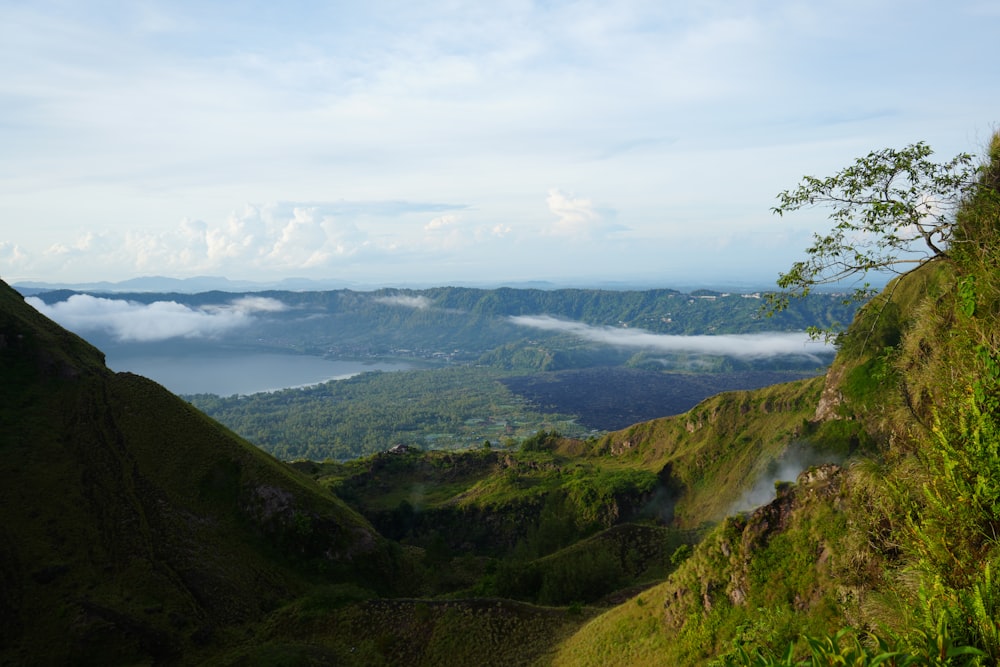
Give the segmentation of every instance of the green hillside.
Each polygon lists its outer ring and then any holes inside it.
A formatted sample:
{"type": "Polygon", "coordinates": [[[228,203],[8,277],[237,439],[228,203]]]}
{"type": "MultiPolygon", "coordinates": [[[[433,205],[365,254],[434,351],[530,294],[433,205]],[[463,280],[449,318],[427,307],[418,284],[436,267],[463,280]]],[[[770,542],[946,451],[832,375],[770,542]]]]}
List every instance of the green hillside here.
{"type": "Polygon", "coordinates": [[[14,664],[114,664],[170,661],[180,656],[210,652],[240,635],[242,627],[304,591],[315,578],[384,590],[397,585],[403,561],[360,516],[302,476],[228,432],[152,382],[133,375],[110,373],[97,350],[38,315],[9,287],[0,284],[0,550],[0,662],[14,664]]]}

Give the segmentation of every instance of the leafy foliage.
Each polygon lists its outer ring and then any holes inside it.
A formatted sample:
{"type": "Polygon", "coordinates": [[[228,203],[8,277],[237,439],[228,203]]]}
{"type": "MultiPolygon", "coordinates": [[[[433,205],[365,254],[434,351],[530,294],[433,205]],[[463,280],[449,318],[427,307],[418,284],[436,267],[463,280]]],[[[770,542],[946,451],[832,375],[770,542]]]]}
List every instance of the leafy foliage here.
{"type": "Polygon", "coordinates": [[[797,658],[793,642],[779,658],[759,651],[749,652],[742,646],[738,646],[733,654],[726,656],[722,661],[723,667],[824,667],[833,666],[856,667],[874,667],[878,665],[889,667],[938,667],[980,664],[976,660],[984,655],[981,651],[969,646],[956,645],[943,618],[934,633],[925,637],[923,645],[913,646],[898,638],[888,640],[871,632],[863,641],[854,630],[844,628],[835,633],[818,636],[806,636],[802,638],[808,650],[807,657],[797,658]]]}
{"type": "Polygon", "coordinates": [[[440,449],[470,448],[487,440],[498,443],[526,438],[539,428],[557,427],[571,435],[584,436],[587,429],[571,422],[571,416],[541,412],[508,390],[500,381],[506,374],[482,368],[459,366],[433,370],[384,373],[369,373],[312,387],[225,398],[204,394],[188,397],[192,404],[281,459],[347,459],[386,450],[397,444],[440,449]]]}
{"type": "MultiPolygon", "coordinates": [[[[836,174],[827,178],[805,177],[798,188],[780,193],[774,212],[779,215],[813,206],[829,206],[834,227],[826,234],[814,234],[814,242],[806,251],[808,258],[794,263],[790,270],[780,275],[777,285],[784,291],[769,295],[770,312],[776,312],[788,307],[790,297],[806,296],[817,286],[837,283],[856,276],[863,280],[871,271],[898,271],[897,267],[922,263],[947,256],[955,235],[958,209],[977,188],[980,170],[970,154],[961,154],[943,163],[931,161],[932,150],[925,143],[916,143],[899,150],[889,148],[872,152],[836,174]]],[[[854,290],[852,300],[866,300],[872,295],[869,282],[854,290]]]]}

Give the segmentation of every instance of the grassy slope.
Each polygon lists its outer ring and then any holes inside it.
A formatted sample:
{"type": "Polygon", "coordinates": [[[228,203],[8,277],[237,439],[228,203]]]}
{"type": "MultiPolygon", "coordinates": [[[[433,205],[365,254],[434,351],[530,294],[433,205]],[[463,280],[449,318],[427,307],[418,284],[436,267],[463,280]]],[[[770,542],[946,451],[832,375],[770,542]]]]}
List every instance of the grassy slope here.
{"type": "Polygon", "coordinates": [[[803,445],[802,458],[810,458],[810,435],[808,420],[813,418],[823,379],[813,378],[750,391],[729,392],[709,398],[685,414],[638,424],[607,436],[599,444],[599,450],[613,454],[622,464],[666,472],[678,487],[679,496],[674,507],[674,523],[681,527],[691,528],[723,518],[769,467],[792,447],[803,445]]]}
{"type": "Polygon", "coordinates": [[[308,480],[230,433],[147,379],[108,372],[98,351],[34,312],[16,293],[0,283],[0,367],[3,377],[0,400],[0,640],[2,661],[81,662],[95,663],[187,658],[227,643],[236,627],[259,619],[268,611],[303,591],[312,579],[347,580],[364,585],[392,585],[395,562],[387,546],[364,519],[308,480]]]}
{"type": "MultiPolygon", "coordinates": [[[[776,391],[784,406],[812,418],[822,395],[827,413],[849,418],[816,423],[784,421],[784,428],[793,427],[792,439],[841,459],[853,453],[855,463],[824,480],[792,487],[786,497],[750,515],[735,515],[722,522],[695,550],[694,555],[662,584],[592,620],[560,647],[554,665],[602,665],[705,664],[743,644],[776,653],[803,634],[821,634],[846,624],[866,624],[866,610],[883,603],[883,594],[874,591],[885,571],[866,543],[866,535],[880,530],[869,503],[884,503],[885,466],[859,456],[876,455],[875,443],[885,441],[902,413],[884,348],[901,342],[900,330],[913,330],[918,304],[927,294],[938,295],[949,280],[938,267],[929,267],[888,288],[893,300],[887,309],[878,300],[858,315],[826,380],[826,388],[814,381],[764,390],[772,395],[770,402],[757,392],[756,402],[725,395],[708,400],[684,419],[692,440],[662,435],[659,442],[682,442],[674,451],[688,453],[688,462],[674,464],[681,479],[704,480],[704,490],[696,482],[678,505],[678,517],[706,515],[727,507],[731,493],[715,499],[712,492],[739,482],[729,464],[744,472],[758,466],[775,451],[748,444],[745,432],[779,434],[769,416],[776,391]],[[732,443],[727,447],[709,447],[710,456],[689,456],[698,450],[700,431],[713,415],[714,419],[704,435],[732,443]]],[[[671,451],[649,446],[633,455],[642,458],[671,457],[671,451]]]]}
{"type": "Polygon", "coordinates": [[[694,553],[666,581],[599,616],[560,646],[553,663],[559,665],[701,665],[732,650],[735,642],[750,642],[776,651],[802,632],[817,633],[844,620],[836,605],[841,590],[835,583],[838,564],[832,556],[846,528],[846,518],[838,506],[842,474],[834,468],[833,476],[802,485],[775,503],[754,513],[728,518],[697,546],[694,553]]]}
{"type": "Polygon", "coordinates": [[[648,421],[611,434],[596,442],[563,439],[554,450],[537,453],[503,452],[431,453],[414,456],[379,455],[344,464],[309,465],[310,472],[367,511],[391,510],[404,500],[424,509],[454,506],[477,508],[502,506],[560,491],[568,493],[576,486],[635,473],[637,481],[644,473],[658,476],[664,483],[675,486],[674,524],[687,529],[721,519],[766,469],[796,444],[805,447],[822,440],[807,421],[813,417],[824,378],[813,378],[750,391],[731,392],[711,397],[683,415],[648,421]]]}
{"type": "MultiPolygon", "coordinates": [[[[570,524],[581,525],[583,517],[601,517],[598,532],[584,531],[586,538],[517,565],[501,565],[494,586],[506,595],[554,601],[564,605],[573,600],[594,600],[617,588],[620,592],[603,598],[600,604],[615,604],[624,597],[632,600],[608,615],[621,614],[620,609],[635,608],[641,618],[628,617],[616,630],[639,641],[639,646],[624,645],[613,638],[606,651],[617,651],[622,665],[639,657],[645,642],[651,661],[661,660],[671,635],[660,632],[660,626],[642,618],[662,616],[664,585],[655,585],[675,567],[670,558],[678,546],[699,536],[706,524],[721,519],[764,470],[792,446],[808,451],[808,443],[824,440],[806,421],[813,416],[822,386],[822,377],[748,392],[734,392],[709,399],[687,414],[639,424],[595,442],[561,440],[539,453],[483,452],[382,455],[345,464],[308,464],[309,471],[373,515],[388,513],[404,501],[430,516],[436,511],[461,513],[439,519],[447,534],[461,534],[464,525],[504,526],[500,519],[517,518],[523,544],[533,548],[539,536],[570,524]],[[624,508],[625,498],[607,490],[627,479],[638,480],[648,477],[655,490],[644,497],[642,510],[658,505],[652,514],[618,515],[611,508],[624,508]],[[674,511],[673,529],[640,522],[668,516],[674,511]],[[551,523],[553,498],[566,499],[555,507],[561,520],[551,523]],[[503,573],[516,572],[503,584],[503,573]],[[615,523],[636,518],[640,523],[615,523]]],[[[585,619],[570,616],[545,652],[530,651],[521,658],[548,662],[556,657],[551,652],[558,640],[585,619]]],[[[471,618],[477,618],[476,603],[454,602],[471,618]]],[[[459,569],[461,554],[455,551],[446,569],[459,569]]],[[[588,629],[577,636],[603,636],[588,629]]],[[[593,664],[609,659],[601,652],[593,664]]],[[[466,634],[468,641],[478,641],[476,634],[466,634]]]]}

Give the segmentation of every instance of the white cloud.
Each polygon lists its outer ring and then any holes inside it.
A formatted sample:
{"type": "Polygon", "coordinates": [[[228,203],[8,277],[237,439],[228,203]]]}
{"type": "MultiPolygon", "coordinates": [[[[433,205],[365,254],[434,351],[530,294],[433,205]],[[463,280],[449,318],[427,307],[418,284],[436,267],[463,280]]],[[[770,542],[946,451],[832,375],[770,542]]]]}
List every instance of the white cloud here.
{"type": "Polygon", "coordinates": [[[300,267],[307,268],[319,265],[330,258],[332,253],[328,243],[328,228],[336,228],[332,225],[325,225],[328,221],[314,208],[303,208],[295,207],[291,218],[281,228],[277,239],[266,256],[267,261],[279,266],[300,267]]]}
{"type": "Polygon", "coordinates": [[[502,249],[504,237],[511,231],[511,227],[500,224],[483,224],[467,218],[475,218],[474,214],[449,214],[435,218],[424,226],[424,236],[419,239],[408,239],[400,234],[399,240],[402,246],[409,246],[414,253],[421,256],[421,260],[447,262],[460,257],[469,260],[475,257],[477,261],[491,261],[504,252],[502,249]]]}
{"type": "Polygon", "coordinates": [[[401,236],[399,240],[400,244],[405,246],[408,242],[415,247],[419,247],[423,251],[429,253],[450,252],[465,248],[474,242],[475,230],[466,225],[461,224],[461,217],[456,214],[447,214],[433,218],[423,226],[424,235],[422,239],[409,241],[401,236]]]}
{"type": "Polygon", "coordinates": [[[78,294],[70,297],[65,301],[49,304],[35,297],[30,297],[25,300],[40,312],[65,327],[76,332],[98,331],[107,333],[118,341],[137,342],[152,342],[175,338],[210,338],[250,323],[257,312],[278,312],[285,309],[285,304],[275,299],[256,297],[245,297],[226,304],[207,305],[196,309],[171,301],[159,301],[148,304],[78,294]]]}
{"type": "Polygon", "coordinates": [[[15,268],[28,262],[28,257],[20,246],[14,243],[7,241],[0,241],[0,269],[6,270],[11,268],[15,268]]]}
{"type": "Polygon", "coordinates": [[[436,232],[454,226],[458,221],[458,216],[454,214],[447,214],[433,219],[424,226],[424,231],[429,232],[436,232]]]}
{"type": "Polygon", "coordinates": [[[609,218],[614,213],[597,209],[590,199],[576,198],[565,194],[557,189],[550,189],[546,201],[549,211],[558,218],[549,228],[548,232],[554,235],[568,237],[579,240],[588,240],[596,236],[603,236],[610,232],[623,229],[618,225],[614,224],[609,218]]]}
{"type": "Polygon", "coordinates": [[[207,260],[212,263],[233,260],[252,260],[262,252],[262,246],[267,244],[268,233],[259,208],[247,205],[241,213],[233,212],[222,225],[211,226],[200,220],[193,223],[181,222],[181,237],[189,239],[195,243],[191,248],[196,254],[197,260],[207,260]],[[202,243],[203,247],[198,247],[197,243],[202,243]]]}
{"type": "Polygon", "coordinates": [[[288,306],[280,300],[268,297],[246,296],[231,301],[229,305],[219,306],[213,307],[222,310],[232,309],[238,312],[252,313],[257,312],[282,312],[287,310],[288,306]]]}
{"type": "Polygon", "coordinates": [[[563,320],[549,316],[511,316],[511,321],[519,325],[550,331],[562,332],[593,342],[619,347],[646,349],[669,353],[683,353],[730,356],[740,358],[764,358],[788,355],[814,356],[818,352],[831,351],[830,346],[821,341],[812,341],[806,333],[770,333],[739,335],[710,335],[688,336],[655,334],[641,329],[590,326],[580,322],[563,320]]]}
{"type": "Polygon", "coordinates": [[[85,262],[107,266],[129,266],[132,274],[164,274],[190,275],[206,272],[283,275],[330,267],[365,250],[369,245],[369,238],[352,222],[325,211],[323,205],[301,205],[282,203],[267,205],[247,205],[242,211],[233,213],[220,223],[213,224],[202,220],[183,219],[175,228],[165,231],[148,231],[141,228],[131,229],[120,235],[84,233],[72,244],[55,244],[45,251],[35,263],[38,271],[57,264],[63,271],[85,262]]]}
{"type": "Polygon", "coordinates": [[[593,204],[589,199],[571,198],[556,189],[550,189],[546,201],[549,209],[558,219],[551,227],[552,232],[559,235],[574,236],[588,236],[591,228],[600,222],[600,216],[593,208],[593,204]]]}
{"type": "Polygon", "coordinates": [[[393,295],[389,296],[377,297],[373,300],[377,302],[389,305],[393,305],[422,310],[430,308],[433,305],[429,297],[423,296],[393,295]]]}

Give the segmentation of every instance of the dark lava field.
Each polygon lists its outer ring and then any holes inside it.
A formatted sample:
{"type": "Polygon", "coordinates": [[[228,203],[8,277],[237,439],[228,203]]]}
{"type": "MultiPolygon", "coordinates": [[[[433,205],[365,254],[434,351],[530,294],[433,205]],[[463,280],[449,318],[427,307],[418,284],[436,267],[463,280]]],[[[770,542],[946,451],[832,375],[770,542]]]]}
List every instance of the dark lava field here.
{"type": "Polygon", "coordinates": [[[812,376],[816,374],[796,371],[742,371],[715,373],[689,373],[661,372],[620,367],[594,367],[583,369],[575,369],[507,378],[502,381],[510,390],[535,404],[542,411],[578,415],[580,423],[592,429],[612,431],[643,421],[683,413],[710,396],[727,391],[753,389],[812,376]]]}

